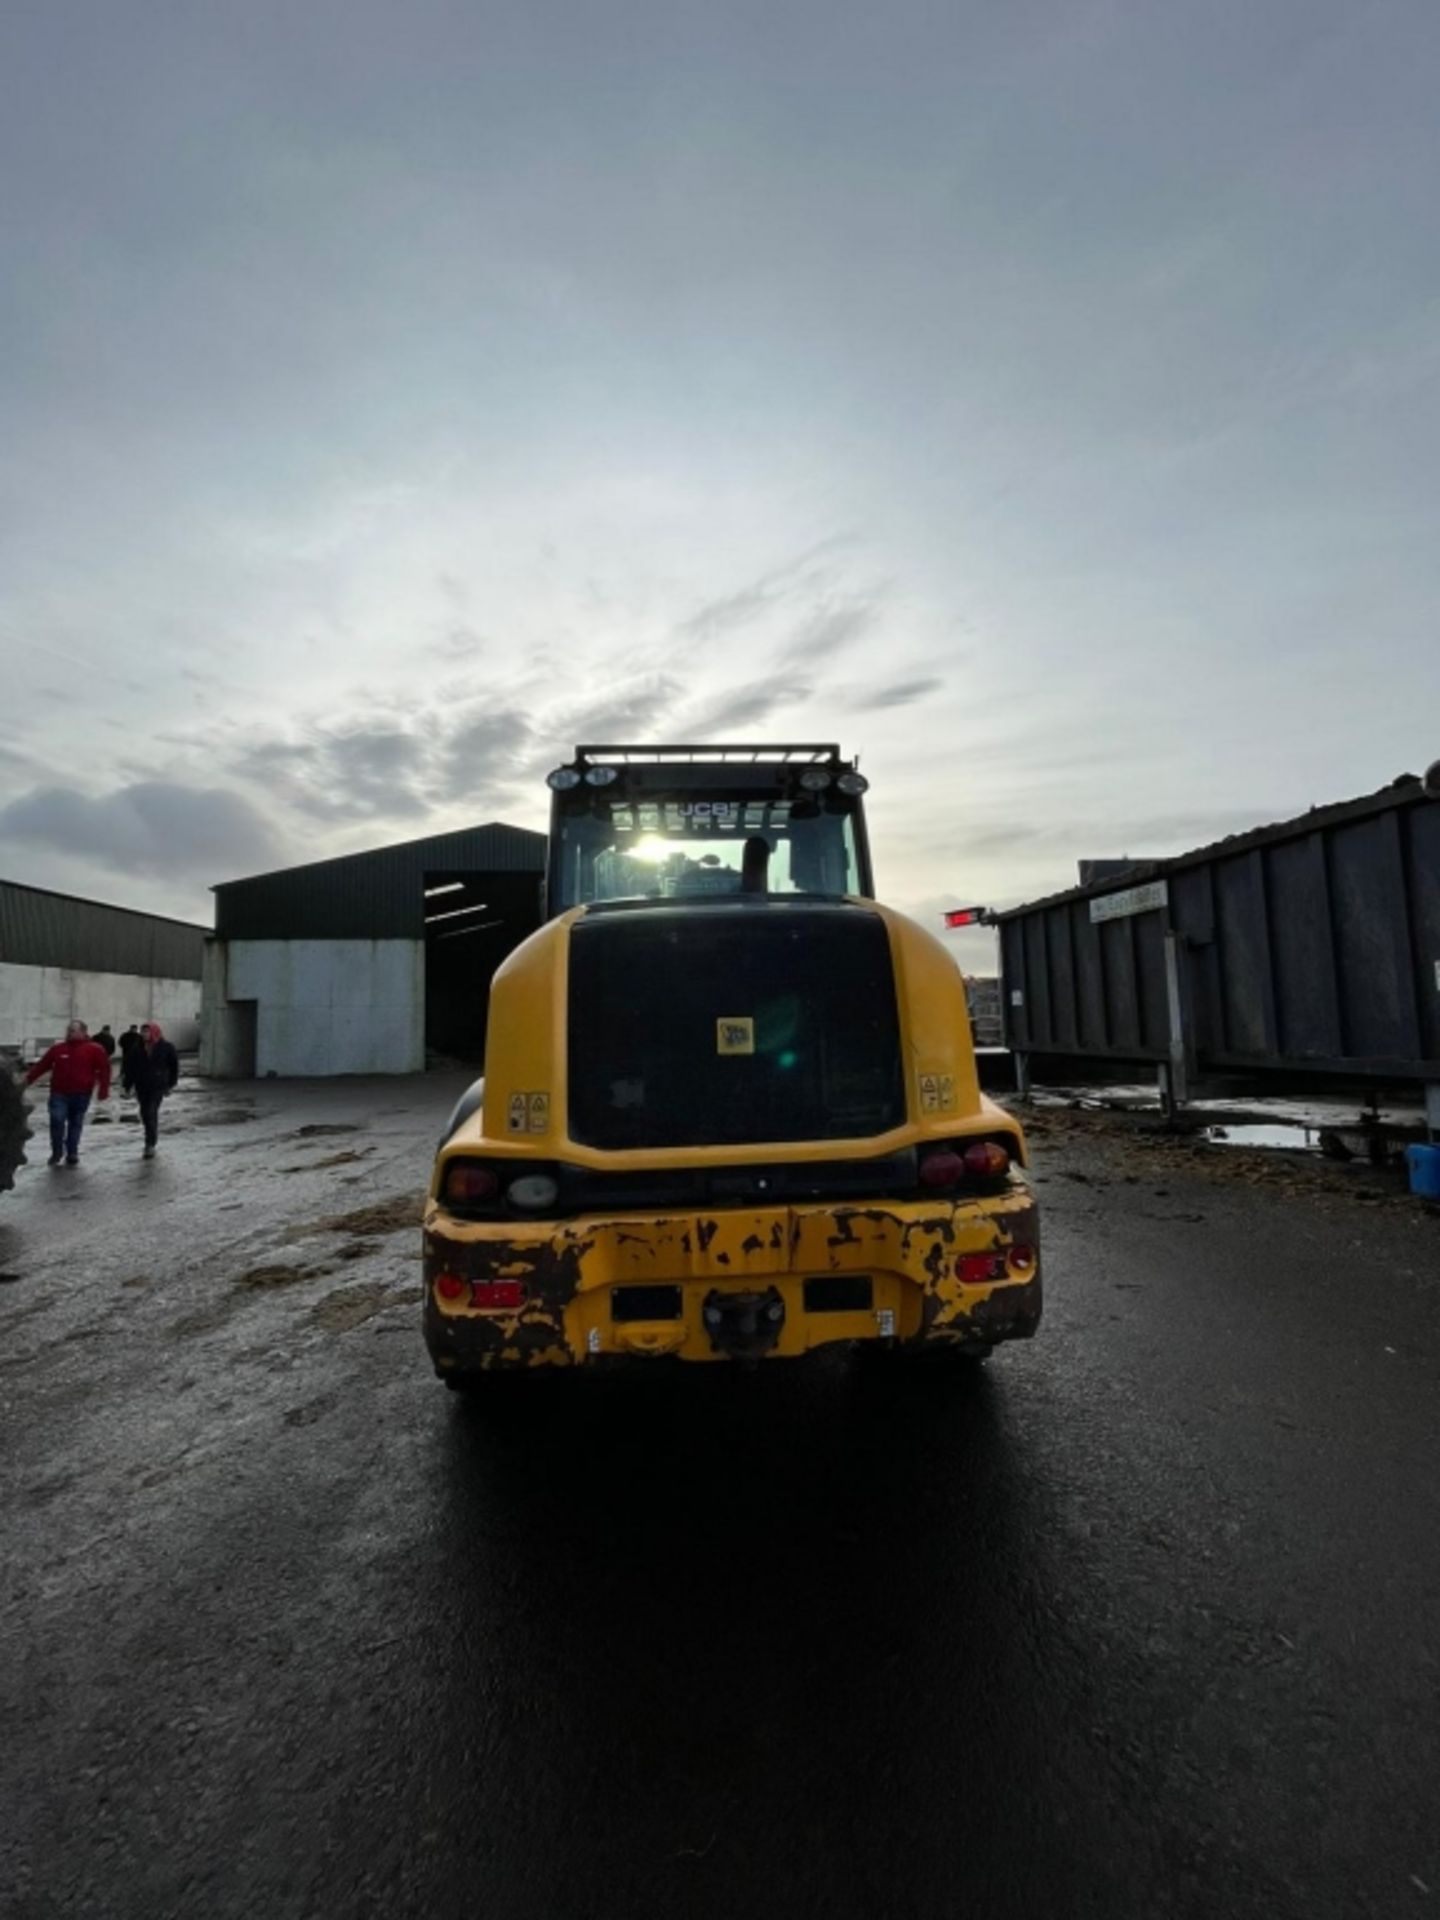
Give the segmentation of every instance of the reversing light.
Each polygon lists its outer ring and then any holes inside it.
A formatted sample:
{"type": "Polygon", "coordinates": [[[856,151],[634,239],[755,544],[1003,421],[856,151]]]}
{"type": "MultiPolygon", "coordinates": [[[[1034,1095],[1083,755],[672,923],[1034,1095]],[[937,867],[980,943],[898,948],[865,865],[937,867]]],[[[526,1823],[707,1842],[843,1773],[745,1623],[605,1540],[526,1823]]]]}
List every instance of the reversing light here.
{"type": "Polygon", "coordinates": [[[582,776],[576,768],[563,766],[552,771],[547,777],[547,785],[554,791],[566,791],[574,788],[580,784],[582,776]]]}
{"type": "Polygon", "coordinates": [[[499,1180],[490,1168],[470,1162],[455,1161],[447,1169],[443,1191],[446,1200],[463,1204],[472,1204],[492,1198],[499,1192],[499,1180]]]}
{"type": "Polygon", "coordinates": [[[858,796],[868,791],[869,781],[856,770],[847,770],[838,776],[835,783],[838,789],[847,795],[858,796]]]}
{"type": "Polygon", "coordinates": [[[973,1176],[985,1178],[997,1178],[1009,1171],[1010,1157],[1003,1147],[992,1141],[978,1141],[965,1149],[964,1158],[965,1169],[973,1176]]]}
{"type": "Polygon", "coordinates": [[[833,775],[823,766],[806,766],[799,775],[799,785],[804,789],[810,791],[821,791],[830,785],[833,775]]]}
{"type": "Polygon", "coordinates": [[[618,776],[618,769],[610,766],[592,766],[585,771],[584,778],[586,783],[595,787],[610,785],[618,776]]]}
{"type": "Polygon", "coordinates": [[[507,1199],[511,1205],[528,1210],[541,1210],[553,1206],[558,1198],[559,1190],[557,1180],[547,1175],[527,1175],[512,1181],[507,1188],[507,1199]]]}

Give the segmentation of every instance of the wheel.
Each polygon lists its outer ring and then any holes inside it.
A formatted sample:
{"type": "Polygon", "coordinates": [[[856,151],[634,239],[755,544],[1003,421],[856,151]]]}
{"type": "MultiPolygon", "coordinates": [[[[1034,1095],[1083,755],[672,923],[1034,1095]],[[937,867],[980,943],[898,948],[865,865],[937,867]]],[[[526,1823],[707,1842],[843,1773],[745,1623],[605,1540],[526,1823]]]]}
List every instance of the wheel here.
{"type": "Polygon", "coordinates": [[[28,1112],[21,1088],[11,1077],[7,1069],[0,1064],[0,1193],[13,1187],[16,1169],[26,1163],[25,1143],[31,1134],[28,1112]]]}

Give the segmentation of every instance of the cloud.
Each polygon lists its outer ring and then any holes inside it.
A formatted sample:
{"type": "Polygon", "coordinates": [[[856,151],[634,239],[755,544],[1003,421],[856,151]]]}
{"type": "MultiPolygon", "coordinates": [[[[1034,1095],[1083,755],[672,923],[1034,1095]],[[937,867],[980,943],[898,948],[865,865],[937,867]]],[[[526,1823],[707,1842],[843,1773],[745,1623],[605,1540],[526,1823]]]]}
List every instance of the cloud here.
{"type": "Polygon", "coordinates": [[[65,786],[38,787],[0,808],[0,833],[27,845],[126,873],[209,882],[231,874],[275,865],[283,854],[272,826],[246,798],[230,790],[152,781],[135,783],[96,797],[65,786]]]}
{"type": "Polygon", "coordinates": [[[707,602],[680,625],[679,633],[696,638],[709,639],[748,624],[806,586],[815,584],[814,565],[825,556],[848,544],[847,536],[833,536],[807,549],[790,561],[763,574],[745,587],[707,602]]]}
{"type": "Polygon", "coordinates": [[[879,617],[879,601],[876,597],[856,597],[818,609],[801,624],[780,656],[783,665],[809,667],[829,664],[838,655],[871,633],[879,617]]]}
{"type": "Polygon", "coordinates": [[[810,696],[811,688],[808,682],[795,679],[780,680],[768,679],[737,689],[702,709],[699,714],[685,722],[685,731],[701,743],[712,739],[723,745],[723,735],[741,732],[764,721],[777,707],[802,701],[810,696]]]}
{"type": "Polygon", "coordinates": [[[861,697],[869,709],[883,709],[907,705],[943,687],[944,683],[940,677],[926,677],[898,683],[876,690],[865,690],[861,697]]]}
{"type": "Polygon", "coordinates": [[[431,799],[436,802],[462,802],[482,811],[501,800],[525,774],[532,759],[544,758],[546,766],[554,764],[548,747],[540,754],[533,744],[533,727],[530,715],[514,705],[473,704],[435,723],[443,773],[439,784],[431,782],[431,799]]]}
{"type": "Polygon", "coordinates": [[[567,753],[574,744],[625,744],[635,738],[645,742],[662,736],[666,720],[683,691],[681,681],[665,674],[653,674],[630,682],[624,689],[613,689],[583,703],[545,715],[546,752],[552,744],[567,753]]]}
{"type": "Polygon", "coordinates": [[[0,739],[0,772],[7,772],[29,778],[41,765],[32,755],[10,746],[0,739]]]}
{"type": "Polygon", "coordinates": [[[261,741],[247,746],[229,764],[238,776],[258,782],[286,802],[317,819],[338,822],[359,814],[368,817],[413,817],[427,808],[419,787],[427,770],[428,746],[421,735],[378,720],[373,724],[356,724],[334,734],[316,732],[307,738],[261,741]]]}
{"type": "Polygon", "coordinates": [[[448,631],[441,639],[430,644],[425,650],[429,656],[445,663],[475,663],[486,649],[485,637],[467,626],[458,626],[448,631]]]}

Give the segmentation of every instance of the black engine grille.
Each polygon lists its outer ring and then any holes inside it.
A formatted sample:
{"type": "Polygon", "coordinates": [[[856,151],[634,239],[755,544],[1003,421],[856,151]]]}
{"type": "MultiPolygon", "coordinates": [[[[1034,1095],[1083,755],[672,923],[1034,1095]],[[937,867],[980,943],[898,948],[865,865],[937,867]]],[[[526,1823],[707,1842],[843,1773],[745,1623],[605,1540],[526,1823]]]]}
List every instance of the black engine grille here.
{"type": "Polygon", "coordinates": [[[812,902],[759,902],[702,912],[657,907],[580,919],[571,932],[568,1067],[570,1134],[579,1142],[605,1150],[871,1138],[903,1123],[905,1106],[893,972],[885,923],[861,906],[812,902]]]}

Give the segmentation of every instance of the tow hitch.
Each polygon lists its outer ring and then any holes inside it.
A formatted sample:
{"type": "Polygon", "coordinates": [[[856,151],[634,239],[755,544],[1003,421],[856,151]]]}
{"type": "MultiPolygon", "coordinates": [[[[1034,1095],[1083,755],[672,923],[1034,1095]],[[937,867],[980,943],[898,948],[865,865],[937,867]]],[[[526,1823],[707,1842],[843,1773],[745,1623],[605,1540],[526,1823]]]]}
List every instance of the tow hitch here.
{"type": "Polygon", "coordinates": [[[756,1358],[767,1354],[778,1341],[784,1324],[785,1306],[779,1290],[772,1286],[762,1292],[732,1292],[712,1291],[705,1300],[703,1317],[713,1350],[738,1358],[756,1358]]]}

